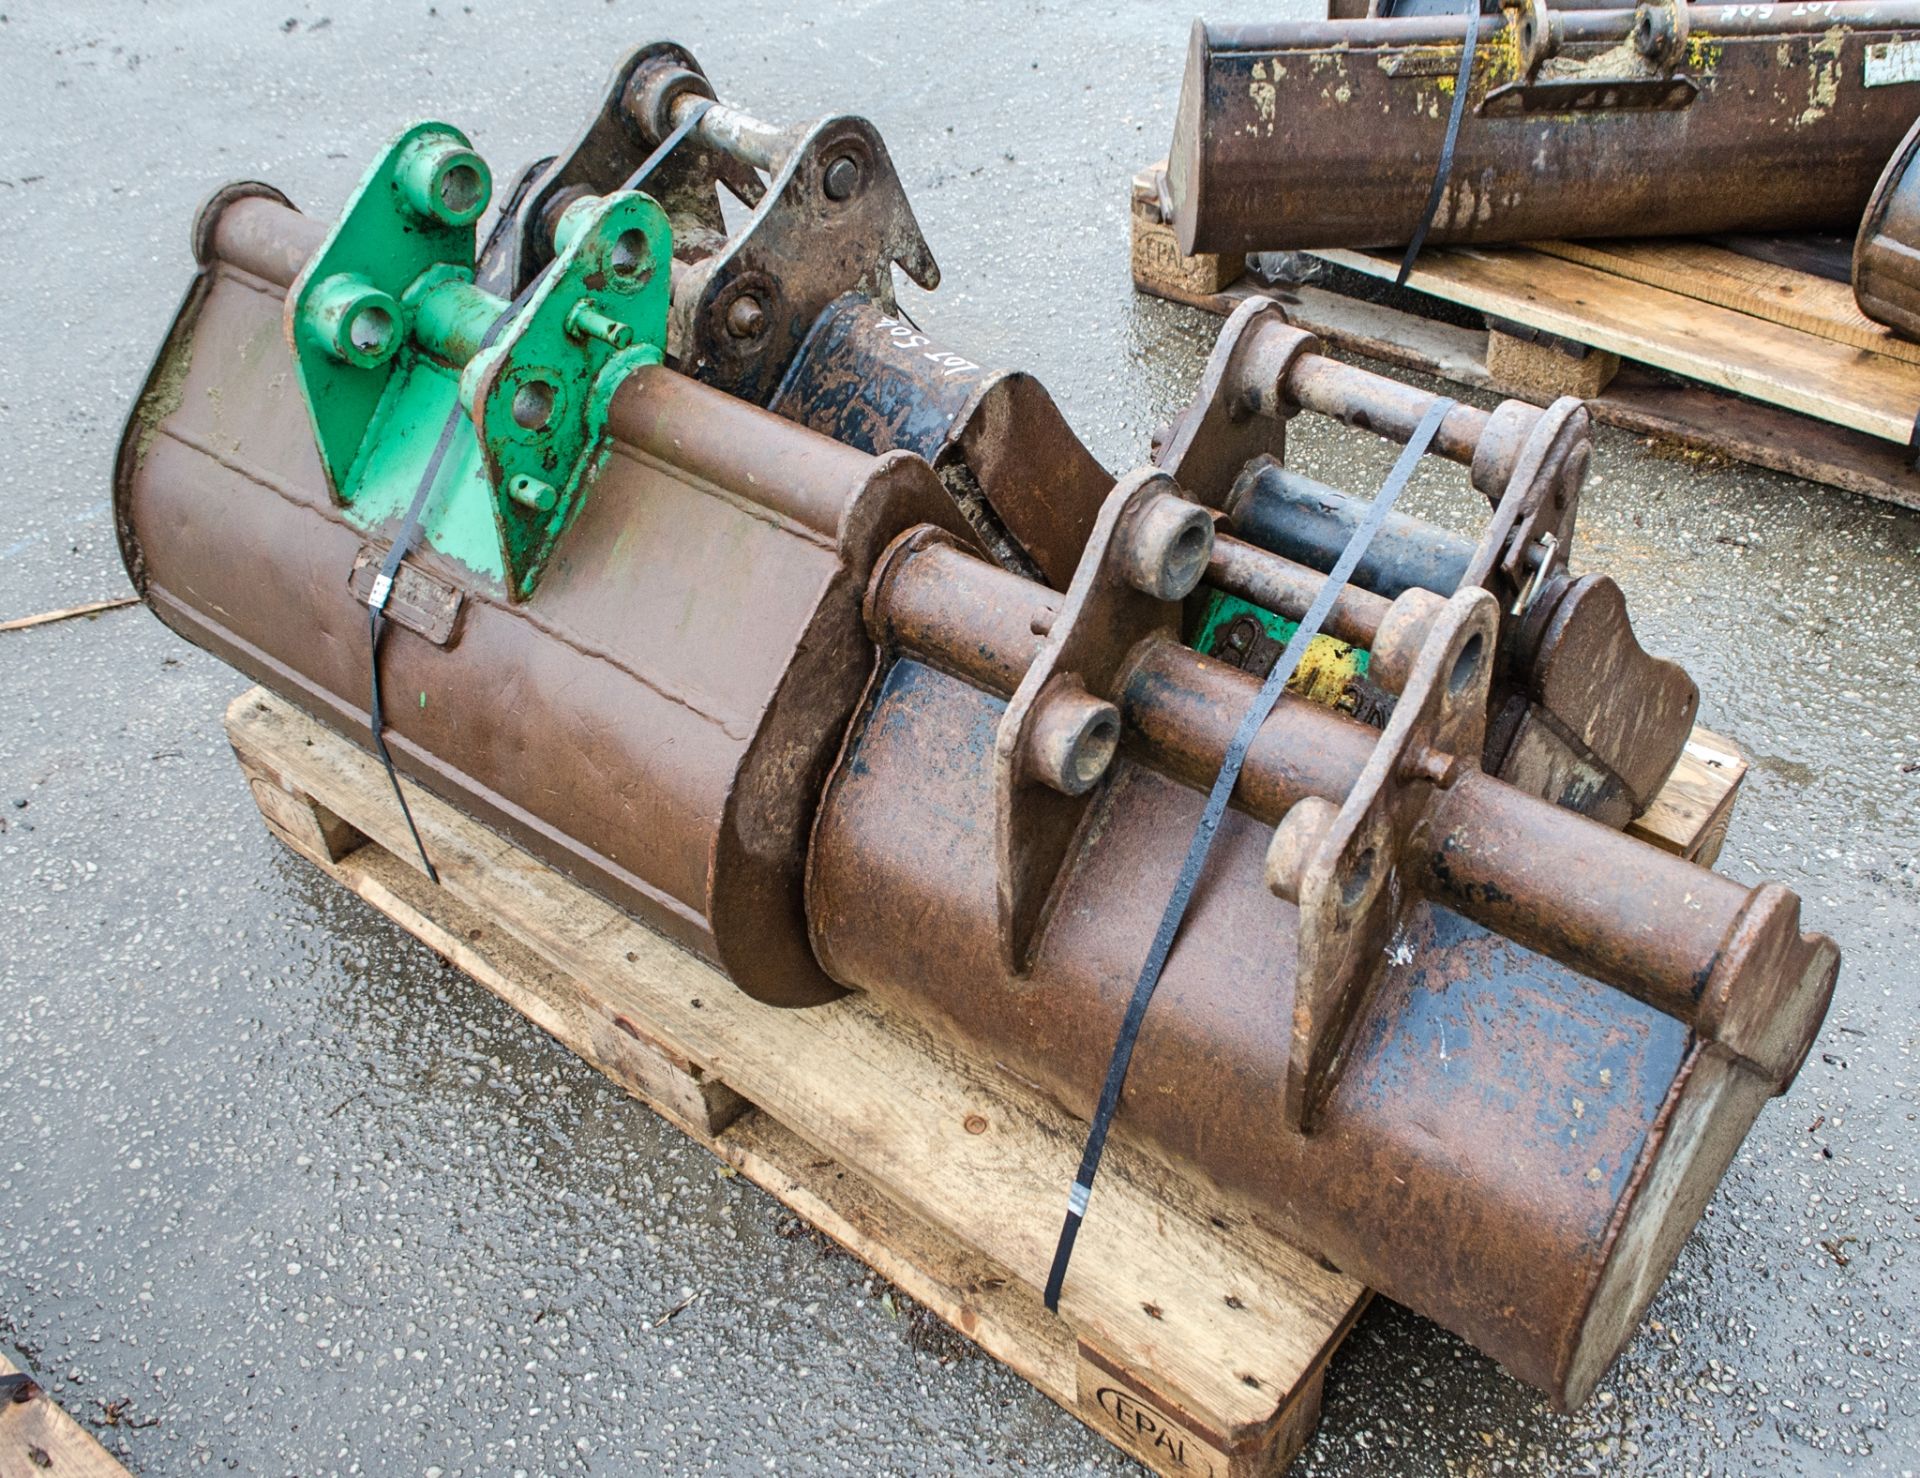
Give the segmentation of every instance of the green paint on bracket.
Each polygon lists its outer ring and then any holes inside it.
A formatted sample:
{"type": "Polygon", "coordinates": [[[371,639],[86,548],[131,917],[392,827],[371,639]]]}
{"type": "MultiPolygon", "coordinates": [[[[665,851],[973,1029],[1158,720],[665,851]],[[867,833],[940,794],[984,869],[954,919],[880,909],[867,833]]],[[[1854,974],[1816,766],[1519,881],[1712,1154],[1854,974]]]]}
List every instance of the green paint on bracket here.
{"type": "Polygon", "coordinates": [[[519,307],[474,286],[475,223],[487,203],[491,175],[462,134],[444,124],[422,123],[402,133],[364,176],[345,212],[290,293],[297,368],[330,487],[353,525],[372,532],[404,517],[444,435],[447,443],[421,523],[425,542],[518,599],[531,595],[556,543],[579,510],[606,451],[606,420],[613,393],[630,372],[663,359],[670,287],[671,232],[664,212],[637,191],[584,199],[569,208],[557,233],[555,259],[519,307]]]}
{"type": "MultiPolygon", "coordinates": [[[[400,520],[409,506],[449,414],[458,409],[458,373],[423,357],[410,373],[396,377],[361,459],[354,467],[343,511],[355,526],[369,531],[400,520]]],[[[458,428],[441,465],[434,493],[422,521],[422,538],[433,548],[501,586],[507,578],[485,464],[469,424],[458,428]]]]}
{"type": "MultiPolygon", "coordinates": [[[[1217,590],[1211,591],[1196,633],[1189,644],[1195,650],[1208,654],[1212,653],[1222,630],[1243,615],[1251,615],[1259,620],[1270,638],[1283,644],[1290,643],[1300,624],[1238,597],[1217,590]]],[[[1362,677],[1367,673],[1370,654],[1363,649],[1354,649],[1354,668],[1362,677]]]]}

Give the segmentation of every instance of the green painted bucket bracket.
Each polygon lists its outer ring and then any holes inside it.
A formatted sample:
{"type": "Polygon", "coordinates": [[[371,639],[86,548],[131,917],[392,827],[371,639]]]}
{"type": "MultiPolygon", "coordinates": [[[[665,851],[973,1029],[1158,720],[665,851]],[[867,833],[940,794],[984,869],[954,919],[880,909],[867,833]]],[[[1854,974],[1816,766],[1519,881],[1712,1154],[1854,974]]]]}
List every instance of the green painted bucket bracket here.
{"type": "Polygon", "coordinates": [[[331,493],[355,523],[370,530],[403,514],[432,467],[434,486],[421,528],[426,542],[502,585],[513,600],[531,595],[559,537],[578,511],[605,447],[607,406],[625,375],[663,359],[669,306],[671,238],[667,216],[649,196],[632,191],[578,200],[560,217],[553,263],[513,304],[475,286],[476,223],[489,202],[491,173],[461,132],[431,121],[405,130],[367,172],[338,222],[288,293],[288,333],[331,493]]]}

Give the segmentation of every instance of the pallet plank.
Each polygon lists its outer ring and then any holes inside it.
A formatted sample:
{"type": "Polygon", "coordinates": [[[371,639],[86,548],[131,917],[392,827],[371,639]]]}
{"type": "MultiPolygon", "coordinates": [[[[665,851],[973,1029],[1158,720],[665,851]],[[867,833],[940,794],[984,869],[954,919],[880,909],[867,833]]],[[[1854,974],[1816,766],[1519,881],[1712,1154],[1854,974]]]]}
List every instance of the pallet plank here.
{"type": "Polygon", "coordinates": [[[1527,249],[1753,316],[1842,344],[1920,365],[1920,344],[1904,340],[1860,311],[1850,285],[1744,255],[1705,242],[1630,240],[1574,242],[1528,242],[1527,249]]]}
{"type": "Polygon", "coordinates": [[[1645,370],[1629,365],[1589,408],[1596,420],[1626,431],[1723,456],[1904,507],[1920,509],[1920,475],[1907,448],[1835,424],[1697,385],[1666,381],[1645,370]]]}
{"type": "MultiPolygon", "coordinates": [[[[1445,248],[1425,253],[1407,280],[1413,288],[1498,316],[1505,317],[1709,384],[1836,423],[1905,446],[1920,411],[1920,366],[1839,343],[1749,315],[1528,249],[1445,248]]],[[[1327,249],[1315,255],[1372,277],[1392,279],[1400,265],[1395,258],[1372,252],[1327,249]]]]}
{"type": "MultiPolygon", "coordinates": [[[[26,1399],[0,1401],[0,1478],[117,1478],[127,1478],[126,1469],[36,1384],[26,1389],[26,1399]]],[[[0,1378],[26,1374],[0,1352],[0,1378]]]]}

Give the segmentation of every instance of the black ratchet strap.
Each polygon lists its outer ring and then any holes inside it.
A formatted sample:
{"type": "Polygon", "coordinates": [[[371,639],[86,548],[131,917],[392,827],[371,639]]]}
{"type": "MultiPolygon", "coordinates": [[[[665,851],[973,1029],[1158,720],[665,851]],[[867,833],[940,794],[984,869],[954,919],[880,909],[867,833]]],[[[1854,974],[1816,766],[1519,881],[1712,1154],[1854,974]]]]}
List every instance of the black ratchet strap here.
{"type": "Polygon", "coordinates": [[[1456,144],[1469,90],[1481,19],[1478,0],[1468,0],[1467,25],[1457,78],[1442,145],[1426,205],[1406,250],[1395,280],[1395,287],[1404,286],[1422,247],[1436,214],[1451,172],[1456,144]]]}
{"type": "MultiPolygon", "coordinates": [[[[400,565],[417,540],[431,493],[464,411],[457,403],[446,419],[397,534],[369,590],[371,692],[369,720],[372,743],[384,767],[424,869],[435,884],[441,880],[426,850],[398,778],[397,770],[384,739],[385,726],[379,660],[381,640],[387,625],[385,612],[400,565]]],[[[620,189],[635,190],[697,124],[714,100],[703,100],[645,160],[620,189]]],[[[531,280],[483,336],[480,349],[490,348],[506,325],[512,321],[532,296],[545,273],[531,280]]]]}
{"type": "Polygon", "coordinates": [[[1369,546],[1455,402],[1442,398],[1433,401],[1409,438],[1366,515],[1323,582],[1295,632],[1242,719],[1225,754],[1122,1021],[1084,1147],[1044,1292],[1045,1307],[1057,1312],[1064,1279],[1143,1021],[1209,854],[1250,747],[1369,546]]]}
{"type": "MultiPolygon", "coordinates": [[[[464,410],[457,402],[450,410],[399,529],[368,594],[371,688],[369,721],[373,745],[385,769],[425,871],[436,885],[440,880],[416,826],[382,733],[385,729],[379,661],[381,641],[387,625],[385,612],[399,567],[419,536],[428,501],[464,410]]],[[[487,330],[480,347],[488,349],[533,293],[541,278],[537,276],[487,330]]]]}
{"type": "Polygon", "coordinates": [[[370,732],[374,748],[384,767],[407,827],[428,877],[437,884],[440,880],[419,833],[382,733],[385,728],[379,660],[381,640],[387,625],[385,612],[398,568],[417,537],[426,505],[452,437],[460,411],[458,405],[447,418],[401,526],[371,586],[367,597],[370,625],[370,732]]]}

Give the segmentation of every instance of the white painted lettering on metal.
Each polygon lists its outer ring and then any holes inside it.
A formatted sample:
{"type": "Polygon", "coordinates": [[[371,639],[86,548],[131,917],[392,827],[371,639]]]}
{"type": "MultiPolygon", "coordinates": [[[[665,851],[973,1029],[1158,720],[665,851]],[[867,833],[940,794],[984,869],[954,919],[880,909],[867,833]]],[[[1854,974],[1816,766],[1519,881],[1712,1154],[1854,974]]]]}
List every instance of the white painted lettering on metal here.
{"type": "Polygon", "coordinates": [[[1865,48],[1863,66],[1863,83],[1866,88],[1920,81],[1920,41],[1890,41],[1870,44],[1865,48]]]}
{"type": "Polygon", "coordinates": [[[902,350],[923,350],[921,357],[940,366],[946,379],[958,374],[978,372],[982,367],[977,363],[947,351],[927,348],[931,341],[909,325],[889,316],[879,318],[879,326],[886,331],[893,345],[902,350]]]}

